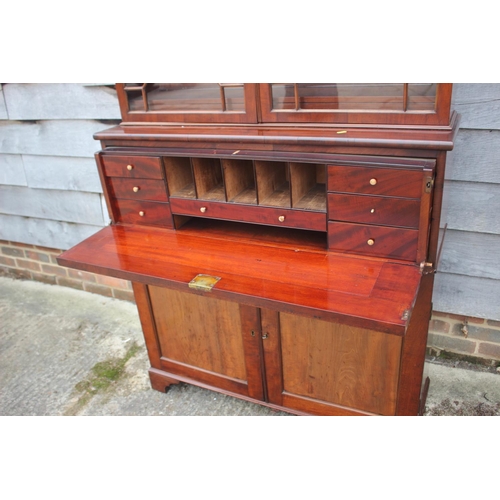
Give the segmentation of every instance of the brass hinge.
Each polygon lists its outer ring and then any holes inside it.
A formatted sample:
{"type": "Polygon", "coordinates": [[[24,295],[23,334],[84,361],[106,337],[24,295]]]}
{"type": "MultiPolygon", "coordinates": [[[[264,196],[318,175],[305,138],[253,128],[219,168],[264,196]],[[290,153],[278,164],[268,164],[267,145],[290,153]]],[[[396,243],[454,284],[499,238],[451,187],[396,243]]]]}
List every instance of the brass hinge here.
{"type": "Polygon", "coordinates": [[[433,178],[429,176],[426,178],[425,189],[425,193],[429,193],[432,191],[434,184],[434,178],[433,178]]]}
{"type": "Polygon", "coordinates": [[[210,292],[215,285],[221,278],[219,277],[201,274],[199,274],[188,283],[189,288],[202,291],[210,292]]]}
{"type": "Polygon", "coordinates": [[[420,263],[420,270],[421,274],[425,275],[429,274],[437,272],[436,271],[435,267],[434,269],[434,263],[424,261],[420,263]]]}

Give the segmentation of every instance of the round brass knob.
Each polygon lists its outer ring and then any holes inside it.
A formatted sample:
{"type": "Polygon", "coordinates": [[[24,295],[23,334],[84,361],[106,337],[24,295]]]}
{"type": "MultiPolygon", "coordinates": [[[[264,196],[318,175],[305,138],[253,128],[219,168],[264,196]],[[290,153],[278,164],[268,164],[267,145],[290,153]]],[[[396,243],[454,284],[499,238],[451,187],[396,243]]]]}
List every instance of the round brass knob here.
{"type": "Polygon", "coordinates": [[[370,246],[374,245],[375,241],[375,240],[370,238],[369,240],[368,238],[367,244],[370,246]]]}
{"type": "Polygon", "coordinates": [[[371,179],[370,179],[369,183],[371,184],[369,185],[375,186],[377,183],[377,179],[373,178],[371,179]]]}
{"type": "Polygon", "coordinates": [[[206,207],[201,207],[200,210],[201,213],[205,213],[207,209],[206,207]]]}
{"type": "Polygon", "coordinates": [[[145,214],[145,212],[144,211],[140,211],[139,214],[142,218],[145,214]]]}
{"type": "Polygon", "coordinates": [[[134,166],[130,164],[126,166],[127,170],[131,171],[134,167],[134,166]]]}
{"type": "Polygon", "coordinates": [[[134,186],[133,188],[133,192],[137,193],[140,189],[138,186],[134,186]]]}
{"type": "Polygon", "coordinates": [[[372,208],[370,211],[370,213],[373,213],[371,214],[375,213],[375,209],[372,208]]]}
{"type": "Polygon", "coordinates": [[[280,222],[284,222],[285,218],[286,217],[282,215],[278,217],[278,219],[280,222]]]}

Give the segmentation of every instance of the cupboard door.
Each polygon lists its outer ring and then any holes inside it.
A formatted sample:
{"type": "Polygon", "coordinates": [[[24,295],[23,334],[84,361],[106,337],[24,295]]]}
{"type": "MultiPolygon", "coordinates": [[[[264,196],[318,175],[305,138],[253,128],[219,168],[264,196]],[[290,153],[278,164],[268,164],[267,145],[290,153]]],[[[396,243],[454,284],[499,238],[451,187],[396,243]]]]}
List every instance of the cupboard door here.
{"type": "Polygon", "coordinates": [[[241,306],[236,303],[149,285],[149,291],[152,313],[156,329],[161,369],[173,375],[177,375],[230,392],[262,400],[264,392],[262,380],[258,327],[260,318],[257,309],[241,306]]]}
{"type": "Polygon", "coordinates": [[[262,322],[263,342],[269,402],[313,414],[334,415],[372,414],[395,415],[401,343],[401,337],[378,332],[285,313],[262,310],[262,322]]]}

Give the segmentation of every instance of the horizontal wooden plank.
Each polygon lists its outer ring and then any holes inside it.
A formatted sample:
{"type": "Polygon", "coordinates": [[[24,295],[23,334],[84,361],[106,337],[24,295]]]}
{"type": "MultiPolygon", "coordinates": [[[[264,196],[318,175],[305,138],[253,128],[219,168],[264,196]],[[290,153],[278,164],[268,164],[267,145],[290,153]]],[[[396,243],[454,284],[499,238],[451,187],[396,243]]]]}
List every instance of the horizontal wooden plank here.
{"type": "Polygon", "coordinates": [[[14,186],[0,186],[0,213],[47,219],[59,221],[71,222],[103,226],[104,222],[100,194],[71,191],[37,189],[14,186]]]}
{"type": "Polygon", "coordinates": [[[32,188],[65,190],[91,192],[98,193],[102,193],[102,189],[96,164],[94,158],[61,157],[55,156],[23,155],[24,168],[26,173],[27,185],[32,188]]]}
{"type": "Polygon", "coordinates": [[[65,250],[73,246],[99,231],[102,227],[91,225],[70,223],[59,221],[0,214],[0,239],[8,241],[30,244],[65,250]]]}
{"type": "Polygon", "coordinates": [[[500,261],[499,257],[500,241],[500,235],[488,234],[473,232],[451,230],[447,230],[445,236],[441,258],[438,267],[440,271],[445,272],[500,280],[500,261]]]}
{"type": "Polygon", "coordinates": [[[448,222],[449,229],[496,234],[500,234],[500,184],[495,184],[477,183],[457,181],[446,181],[445,184],[443,198],[443,210],[441,218],[441,228],[448,222]]]}
{"type": "Polygon", "coordinates": [[[496,280],[445,273],[437,272],[433,297],[433,309],[437,311],[481,318],[485,318],[500,321],[500,281],[496,280]]]}
{"type": "Polygon", "coordinates": [[[0,185],[11,185],[26,186],[27,182],[22,157],[21,155],[10,155],[0,154],[0,185]]]}
{"type": "Polygon", "coordinates": [[[65,119],[120,119],[120,110],[115,89],[104,86],[85,86],[80,83],[10,83],[3,86],[4,95],[9,111],[9,119],[14,120],[42,120],[65,119]]]}
{"type": "Polygon", "coordinates": [[[457,135],[454,149],[448,153],[446,169],[446,179],[479,182],[496,183],[500,183],[500,131],[496,130],[466,130],[460,129],[457,135]]]}
{"type": "Polygon", "coordinates": [[[3,92],[3,87],[1,83],[0,86],[0,120],[6,120],[8,119],[8,115],[7,111],[3,92]]]}
{"type": "Polygon", "coordinates": [[[100,143],[92,138],[94,133],[106,129],[108,125],[96,121],[86,120],[56,120],[52,121],[29,122],[11,121],[0,121],[0,153],[81,157],[93,157],[94,153],[100,149],[100,143]]]}
{"type": "Polygon", "coordinates": [[[500,129],[500,83],[463,83],[459,84],[455,84],[453,89],[452,108],[462,115],[460,124],[460,128],[485,129],[500,129]]]}

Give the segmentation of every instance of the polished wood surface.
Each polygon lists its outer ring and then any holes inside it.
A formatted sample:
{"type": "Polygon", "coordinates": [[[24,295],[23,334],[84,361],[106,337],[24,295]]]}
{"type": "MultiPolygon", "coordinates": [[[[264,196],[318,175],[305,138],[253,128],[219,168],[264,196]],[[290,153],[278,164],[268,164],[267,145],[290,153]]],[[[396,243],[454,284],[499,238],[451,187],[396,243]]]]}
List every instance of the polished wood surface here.
{"type": "Polygon", "coordinates": [[[407,321],[402,318],[405,311],[411,308],[420,278],[419,268],[383,259],[371,259],[330,252],[320,247],[310,250],[289,243],[257,242],[252,232],[247,238],[220,230],[211,236],[208,229],[204,233],[196,229],[190,231],[188,225],[179,230],[172,230],[123,225],[107,227],[59,257],[59,262],[64,265],[144,283],[148,282],[188,291],[188,284],[198,273],[222,277],[210,293],[215,296],[254,305],[311,315],[398,334],[404,334],[407,321]],[[396,279],[405,285],[387,289],[387,283],[393,284],[396,279]]]}

